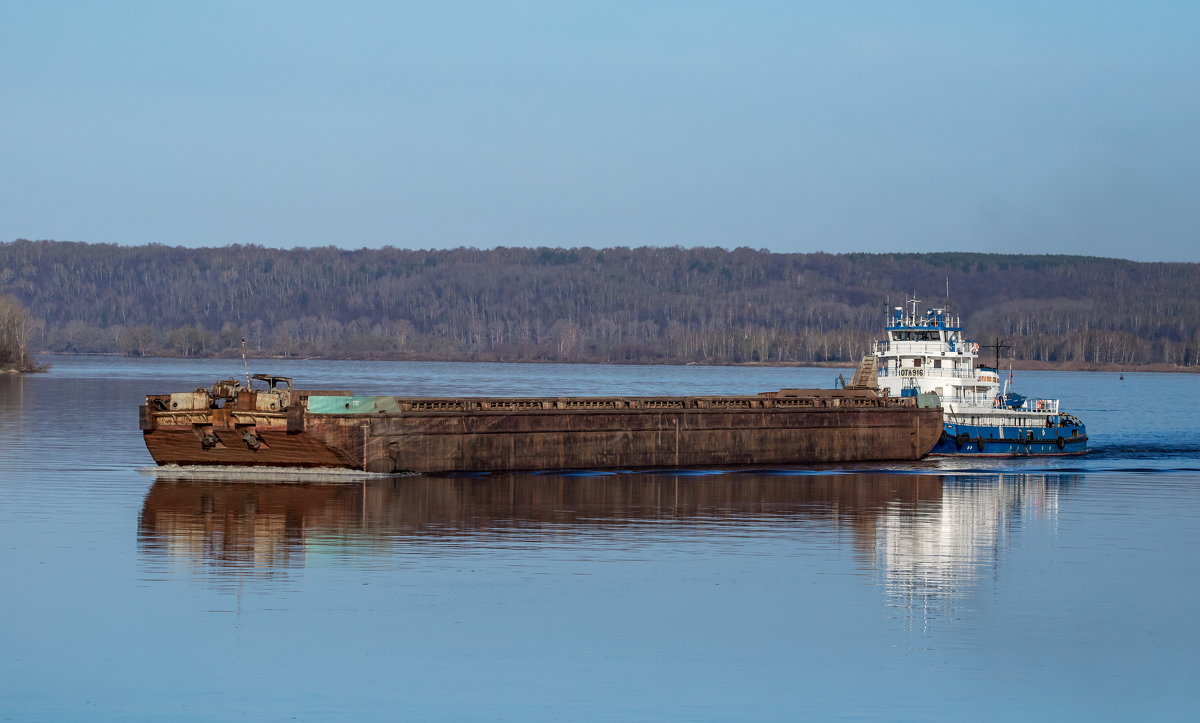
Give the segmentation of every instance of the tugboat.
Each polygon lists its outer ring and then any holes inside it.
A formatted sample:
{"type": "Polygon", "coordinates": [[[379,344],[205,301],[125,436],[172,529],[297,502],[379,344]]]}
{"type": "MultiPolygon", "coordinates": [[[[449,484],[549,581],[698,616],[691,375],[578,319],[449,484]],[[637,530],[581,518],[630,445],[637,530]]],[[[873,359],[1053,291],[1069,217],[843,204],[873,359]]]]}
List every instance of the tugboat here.
{"type": "Polygon", "coordinates": [[[1012,374],[1002,386],[999,368],[1000,349],[1008,347],[998,342],[988,347],[996,350],[995,366],[975,366],[981,345],[964,337],[960,319],[941,308],[927,308],[923,314],[918,313],[919,300],[908,300],[908,309],[896,307],[889,313],[885,328],[887,339],[875,343],[873,353],[865,359],[856,376],[856,384],[875,386],[884,395],[909,397],[935,392],[943,405],[943,430],[930,455],[980,455],[1001,457],[1081,454],[1087,451],[1086,427],[1080,419],[1061,410],[1058,399],[1028,398],[1012,390],[1012,374]]]}

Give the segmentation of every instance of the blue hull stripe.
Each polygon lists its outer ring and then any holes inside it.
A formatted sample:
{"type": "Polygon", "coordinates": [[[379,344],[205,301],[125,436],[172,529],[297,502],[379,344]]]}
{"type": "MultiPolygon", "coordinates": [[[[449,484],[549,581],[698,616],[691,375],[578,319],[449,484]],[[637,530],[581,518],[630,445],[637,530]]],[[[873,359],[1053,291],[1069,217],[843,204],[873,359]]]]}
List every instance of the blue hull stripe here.
{"type": "Polygon", "coordinates": [[[1087,451],[1086,427],[1080,426],[1050,427],[1005,427],[977,426],[946,423],[941,437],[929,454],[934,455],[1034,456],[1040,456],[1081,454],[1087,451]]]}

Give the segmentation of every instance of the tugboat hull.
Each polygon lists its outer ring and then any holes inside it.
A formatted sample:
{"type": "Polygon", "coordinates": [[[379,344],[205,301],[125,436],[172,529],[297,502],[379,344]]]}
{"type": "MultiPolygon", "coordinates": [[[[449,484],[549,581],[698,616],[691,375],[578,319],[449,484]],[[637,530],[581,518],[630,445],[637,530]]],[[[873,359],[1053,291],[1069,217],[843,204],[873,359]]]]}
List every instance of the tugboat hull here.
{"type": "Polygon", "coordinates": [[[1058,456],[1083,454],[1087,452],[1087,436],[1082,426],[1058,427],[1001,427],[946,423],[938,442],[930,452],[930,456],[954,456],[969,455],[995,457],[1041,456],[1058,456]]]}

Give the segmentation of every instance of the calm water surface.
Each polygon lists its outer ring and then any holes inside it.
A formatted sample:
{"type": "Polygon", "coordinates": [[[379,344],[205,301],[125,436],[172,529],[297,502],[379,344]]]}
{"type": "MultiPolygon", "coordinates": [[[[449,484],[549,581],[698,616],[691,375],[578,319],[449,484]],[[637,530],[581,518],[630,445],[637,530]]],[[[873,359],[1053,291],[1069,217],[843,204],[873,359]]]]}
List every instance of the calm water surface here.
{"type": "MultiPolygon", "coordinates": [[[[135,410],[143,394],[185,390],[238,374],[240,362],[56,358],[52,374],[0,380],[0,719],[21,720],[771,719],[1195,719],[1199,714],[1200,441],[1196,436],[1200,376],[1155,374],[1018,373],[1021,391],[1064,398],[1065,407],[1086,420],[1095,452],[1083,458],[883,464],[794,470],[506,475],[442,478],[201,476],[151,470],[135,410]]],[[[784,387],[831,385],[837,370],[335,362],[273,362],[267,371],[294,376],[302,386],[350,389],[360,393],[529,395],[750,393],[784,387]]]]}

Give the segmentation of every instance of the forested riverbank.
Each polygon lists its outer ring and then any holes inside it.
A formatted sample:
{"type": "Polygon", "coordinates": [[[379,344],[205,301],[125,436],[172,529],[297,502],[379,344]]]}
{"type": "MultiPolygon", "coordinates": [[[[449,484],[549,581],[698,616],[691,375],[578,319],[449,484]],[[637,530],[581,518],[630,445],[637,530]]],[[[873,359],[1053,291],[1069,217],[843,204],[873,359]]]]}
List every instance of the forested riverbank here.
{"type": "Polygon", "coordinates": [[[781,254],[749,249],[683,248],[517,248],[432,250],[319,248],[283,250],[244,245],[195,249],[24,240],[0,244],[0,292],[12,295],[30,313],[29,348],[51,352],[186,356],[237,355],[243,337],[255,356],[339,358],[650,363],[819,363],[857,360],[880,334],[886,309],[915,294],[924,306],[943,306],[948,285],[951,305],[973,337],[987,343],[998,336],[1014,344],[1010,355],[1019,365],[1109,368],[1148,365],[1187,369],[1200,365],[1200,301],[1190,292],[1200,281],[1200,264],[1148,263],[1078,256],[1024,256],[989,254],[781,254]]]}
{"type": "Polygon", "coordinates": [[[22,373],[44,371],[46,367],[36,363],[29,352],[29,339],[40,326],[30,315],[17,299],[9,295],[0,294],[0,372],[13,372],[22,373]]]}

